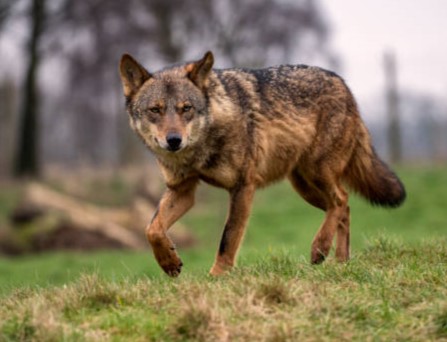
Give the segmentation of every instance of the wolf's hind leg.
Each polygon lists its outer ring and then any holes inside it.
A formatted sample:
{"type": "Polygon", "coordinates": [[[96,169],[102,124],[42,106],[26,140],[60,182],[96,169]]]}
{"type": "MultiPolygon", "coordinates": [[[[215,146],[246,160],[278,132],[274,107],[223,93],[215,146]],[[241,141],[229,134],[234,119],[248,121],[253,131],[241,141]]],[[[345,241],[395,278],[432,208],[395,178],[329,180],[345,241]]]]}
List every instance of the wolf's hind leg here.
{"type": "Polygon", "coordinates": [[[315,264],[322,263],[329,253],[335,233],[337,232],[337,239],[336,258],[340,261],[345,261],[349,259],[349,218],[348,195],[346,191],[342,187],[336,183],[327,183],[321,187],[327,204],[326,215],[322,225],[313,240],[311,252],[311,262],[315,264]]]}
{"type": "Polygon", "coordinates": [[[326,201],[321,192],[313,185],[309,182],[296,170],[295,170],[289,175],[289,179],[294,188],[307,202],[315,207],[320,209],[324,211],[327,209],[326,205],[326,201]]]}
{"type": "Polygon", "coordinates": [[[325,177],[321,176],[308,179],[304,178],[296,169],[289,176],[290,181],[294,187],[306,201],[312,205],[325,211],[326,213],[325,218],[319,230],[313,240],[311,252],[311,262],[315,264],[322,263],[329,254],[335,234],[337,232],[337,239],[336,258],[340,261],[345,261],[349,259],[349,216],[348,197],[347,193],[340,184],[329,177],[325,177]]]}
{"type": "Polygon", "coordinates": [[[153,250],[154,255],[161,268],[169,275],[174,277],[180,274],[182,263],[178,255],[175,250],[175,246],[166,234],[167,230],[194,205],[194,195],[197,184],[197,180],[189,180],[176,187],[166,190],[160,201],[159,206],[151,222],[146,229],[146,236],[153,250]]]}

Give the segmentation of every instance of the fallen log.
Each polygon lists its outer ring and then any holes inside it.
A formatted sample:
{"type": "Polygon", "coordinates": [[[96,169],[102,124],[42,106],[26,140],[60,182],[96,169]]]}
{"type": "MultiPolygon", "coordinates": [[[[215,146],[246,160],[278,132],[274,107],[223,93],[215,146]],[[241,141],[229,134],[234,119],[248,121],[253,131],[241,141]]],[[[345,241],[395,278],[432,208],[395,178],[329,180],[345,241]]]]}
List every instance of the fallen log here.
{"type": "MultiPolygon", "coordinates": [[[[95,245],[99,248],[122,248],[140,250],[148,247],[144,234],[144,230],[155,210],[154,206],[142,197],[136,197],[129,208],[114,208],[98,206],[59,192],[39,183],[31,183],[25,186],[22,198],[18,206],[10,216],[14,227],[20,230],[31,225],[40,227],[33,234],[33,250],[56,249],[95,249],[95,245]]],[[[196,239],[183,227],[177,224],[171,238],[179,247],[193,245],[196,239]]]]}
{"type": "Polygon", "coordinates": [[[140,249],[146,246],[145,241],[138,237],[132,232],[113,221],[117,215],[124,215],[119,209],[113,213],[105,209],[75,199],[66,195],[57,192],[47,187],[37,183],[31,183],[26,187],[23,199],[16,213],[22,209],[19,208],[34,208],[34,210],[39,211],[48,215],[52,214],[60,217],[58,224],[62,223],[78,229],[99,233],[112,240],[119,241],[125,247],[135,249],[140,249]]]}

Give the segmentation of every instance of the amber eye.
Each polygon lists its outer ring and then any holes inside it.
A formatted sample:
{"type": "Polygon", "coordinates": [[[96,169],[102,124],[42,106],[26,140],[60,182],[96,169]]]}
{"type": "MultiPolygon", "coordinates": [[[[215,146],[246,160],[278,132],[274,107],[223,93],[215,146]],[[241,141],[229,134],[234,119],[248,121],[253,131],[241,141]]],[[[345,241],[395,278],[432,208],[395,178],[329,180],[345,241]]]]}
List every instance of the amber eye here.
{"type": "Polygon", "coordinates": [[[192,108],[192,106],[190,105],[184,105],[182,109],[183,112],[189,112],[192,108]]]}
{"type": "Polygon", "coordinates": [[[160,113],[160,108],[158,107],[151,107],[149,110],[153,113],[160,113]]]}

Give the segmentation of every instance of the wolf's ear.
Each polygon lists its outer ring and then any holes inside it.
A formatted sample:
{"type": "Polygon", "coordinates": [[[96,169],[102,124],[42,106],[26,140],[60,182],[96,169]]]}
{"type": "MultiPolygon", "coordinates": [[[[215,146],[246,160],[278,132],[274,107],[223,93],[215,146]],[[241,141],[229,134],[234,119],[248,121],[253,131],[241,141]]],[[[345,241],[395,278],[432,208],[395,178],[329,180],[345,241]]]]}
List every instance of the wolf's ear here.
{"type": "Polygon", "coordinates": [[[208,77],[212,68],[214,62],[214,58],[212,52],[208,50],[205,54],[202,59],[193,63],[188,65],[187,68],[188,72],[188,76],[194,84],[196,84],[199,88],[203,90],[207,85],[208,77]]]}
{"type": "Polygon", "coordinates": [[[124,54],[121,59],[119,67],[121,80],[122,81],[123,89],[124,94],[127,98],[132,96],[136,93],[146,80],[150,78],[151,74],[132,57],[128,54],[124,54]]]}

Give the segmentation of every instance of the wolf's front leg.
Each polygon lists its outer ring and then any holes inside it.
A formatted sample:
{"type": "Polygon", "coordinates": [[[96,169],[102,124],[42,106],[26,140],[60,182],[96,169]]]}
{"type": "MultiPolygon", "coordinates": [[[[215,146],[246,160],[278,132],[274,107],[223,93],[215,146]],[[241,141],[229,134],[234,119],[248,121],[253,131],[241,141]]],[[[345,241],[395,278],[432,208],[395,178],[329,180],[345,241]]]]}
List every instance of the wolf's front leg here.
{"type": "Polygon", "coordinates": [[[219,275],[230,269],[235,264],[236,255],[243,237],[249,216],[255,190],[255,185],[251,184],[244,184],[237,187],[231,191],[231,199],[229,213],[220,244],[219,250],[214,264],[210,271],[210,274],[215,275],[219,275]]]}
{"type": "Polygon", "coordinates": [[[182,263],[176,251],[173,243],[166,233],[169,228],[193,206],[194,202],[194,195],[197,184],[197,180],[190,179],[174,187],[169,188],[164,194],[161,199],[157,210],[151,222],[146,229],[146,235],[157,261],[163,270],[170,276],[175,277],[179,275],[181,271],[182,263]]]}

